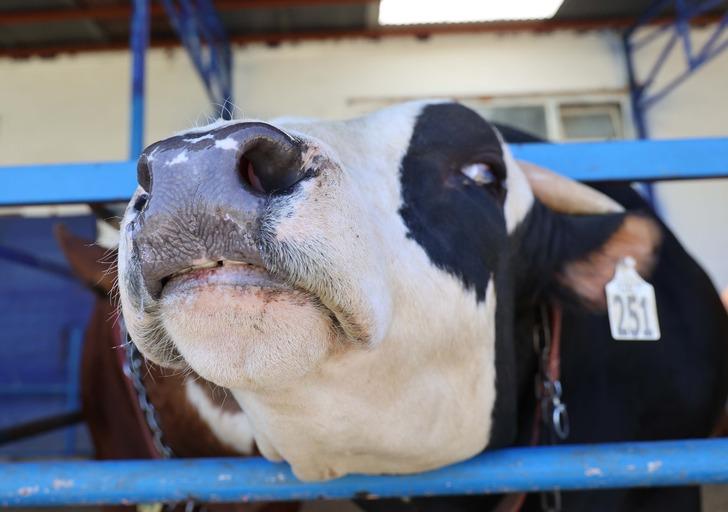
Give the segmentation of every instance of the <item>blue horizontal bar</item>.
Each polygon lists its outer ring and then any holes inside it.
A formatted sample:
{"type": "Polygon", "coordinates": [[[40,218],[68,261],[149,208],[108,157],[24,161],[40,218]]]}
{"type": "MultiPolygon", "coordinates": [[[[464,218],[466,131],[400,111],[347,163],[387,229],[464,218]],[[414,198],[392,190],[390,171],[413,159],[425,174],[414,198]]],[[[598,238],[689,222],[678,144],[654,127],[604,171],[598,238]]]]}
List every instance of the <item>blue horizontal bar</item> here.
{"type": "Polygon", "coordinates": [[[628,487],[686,485],[728,482],[728,439],[650,442],[505,449],[486,453],[464,462],[434,471],[409,476],[349,476],[328,482],[304,483],[295,478],[287,465],[271,463],[259,458],[233,459],[183,459],[152,461],[53,462],[0,464],[0,506],[75,506],[97,504],[121,504],[180,501],[190,499],[205,502],[231,502],[425,496],[534,491],[553,489],[592,489],[628,487]]]}
{"type": "Polygon", "coordinates": [[[516,157],[554,169],[574,179],[582,181],[650,181],[720,177],[728,177],[728,137],[707,139],[646,140],[622,140],[618,141],[550,144],[526,144],[514,145],[513,150],[516,157]]]}
{"type": "Polygon", "coordinates": [[[42,259],[32,254],[9,247],[0,246],[0,260],[2,260],[36,269],[77,282],[78,278],[74,276],[68,268],[54,262],[42,259]]]}
{"type": "MultiPolygon", "coordinates": [[[[516,157],[549,167],[575,179],[586,181],[643,181],[721,177],[728,176],[728,138],[646,141],[624,141],[548,144],[517,144],[512,146],[516,157]]],[[[0,167],[0,205],[105,202],[129,199],[135,187],[136,162],[117,162],[7,167],[0,167]]]]}
{"type": "Polygon", "coordinates": [[[72,163],[7,167],[0,167],[0,205],[22,205],[68,203],[108,202],[128,200],[136,187],[136,161],[110,161],[94,163],[72,163]]]}

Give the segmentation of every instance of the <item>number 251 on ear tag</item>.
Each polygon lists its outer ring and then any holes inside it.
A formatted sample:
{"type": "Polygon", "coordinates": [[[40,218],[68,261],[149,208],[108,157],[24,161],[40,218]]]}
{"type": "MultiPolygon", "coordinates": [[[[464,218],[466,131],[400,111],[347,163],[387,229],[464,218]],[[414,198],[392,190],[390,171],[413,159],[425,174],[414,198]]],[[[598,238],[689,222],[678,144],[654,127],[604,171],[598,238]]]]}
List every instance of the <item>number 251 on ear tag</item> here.
{"type": "Polygon", "coordinates": [[[639,275],[635,269],[635,261],[632,257],[622,258],[617,265],[614,277],[606,286],[606,292],[609,322],[612,336],[615,340],[660,340],[660,333],[654,288],[639,275]]]}

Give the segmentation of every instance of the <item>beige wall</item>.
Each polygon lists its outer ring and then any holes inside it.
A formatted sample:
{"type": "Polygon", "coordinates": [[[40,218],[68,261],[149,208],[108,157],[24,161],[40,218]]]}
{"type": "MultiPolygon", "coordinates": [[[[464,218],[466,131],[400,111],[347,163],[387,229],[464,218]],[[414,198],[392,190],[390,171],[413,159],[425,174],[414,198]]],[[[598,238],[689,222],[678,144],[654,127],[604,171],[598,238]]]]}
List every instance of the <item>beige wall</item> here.
{"type": "MultiPolygon", "coordinates": [[[[327,117],[344,117],[359,113],[367,99],[442,96],[580,95],[601,93],[620,94],[626,93],[626,74],[618,35],[608,31],[575,32],[561,31],[544,34],[515,33],[436,36],[424,41],[407,38],[392,38],[379,41],[355,40],[285,44],[277,48],[254,46],[235,49],[235,99],[240,108],[237,116],[266,118],[284,115],[327,117]]],[[[59,57],[54,59],[0,60],[0,164],[118,159],[126,158],[130,59],[124,51],[59,57]]],[[[728,286],[728,227],[728,183],[718,181],[660,185],[659,194],[667,218],[691,251],[699,257],[721,288],[728,286]]],[[[728,54],[711,62],[651,110],[647,118],[654,138],[728,135],[728,54]]],[[[183,51],[153,50],[149,54],[147,143],[180,129],[205,122],[210,110],[201,86],[183,51]]],[[[654,60],[659,45],[638,55],[638,62],[643,69],[654,60]]],[[[696,45],[707,36],[705,29],[695,32],[696,45]]],[[[681,67],[679,54],[669,64],[674,71],[681,67]]]]}
{"type": "MultiPolygon", "coordinates": [[[[685,245],[708,269],[716,285],[721,289],[728,288],[728,179],[717,180],[663,183],[656,187],[663,215],[685,245]]],[[[651,138],[707,137],[728,136],[728,51],[709,62],[683,83],[648,110],[647,120],[651,138]]],[[[684,54],[680,51],[673,51],[663,74],[658,76],[657,86],[663,85],[684,69],[684,54]]],[[[645,75],[665,40],[664,39],[638,54],[641,74],[645,75]]],[[[710,28],[692,31],[692,44],[699,49],[712,32],[710,28]]],[[[728,154],[726,154],[726,171],[728,171],[728,154]]]]}

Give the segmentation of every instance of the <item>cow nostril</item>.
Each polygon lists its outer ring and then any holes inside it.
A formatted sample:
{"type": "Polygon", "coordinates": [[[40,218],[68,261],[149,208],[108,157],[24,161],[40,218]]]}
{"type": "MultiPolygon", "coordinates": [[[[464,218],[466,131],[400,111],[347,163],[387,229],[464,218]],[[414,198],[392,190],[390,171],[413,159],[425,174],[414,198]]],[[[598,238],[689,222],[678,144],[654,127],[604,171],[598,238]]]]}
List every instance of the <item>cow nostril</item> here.
{"type": "Polygon", "coordinates": [[[147,192],[151,192],[152,181],[151,172],[149,166],[149,162],[146,154],[142,154],[139,159],[137,163],[137,181],[140,186],[147,192]]]}
{"type": "Polygon", "coordinates": [[[255,168],[252,162],[245,158],[241,158],[239,165],[239,170],[245,182],[255,191],[262,194],[267,193],[259,178],[255,172],[255,168]]]}
{"type": "Polygon", "coordinates": [[[146,205],[149,197],[147,193],[141,193],[136,199],[133,206],[134,210],[138,212],[141,212],[146,205]]]}
{"type": "Polygon", "coordinates": [[[284,194],[289,193],[293,190],[293,186],[306,176],[302,168],[300,144],[281,133],[274,131],[266,131],[265,134],[251,140],[246,146],[237,164],[238,173],[242,181],[251,190],[259,194],[284,194]]]}

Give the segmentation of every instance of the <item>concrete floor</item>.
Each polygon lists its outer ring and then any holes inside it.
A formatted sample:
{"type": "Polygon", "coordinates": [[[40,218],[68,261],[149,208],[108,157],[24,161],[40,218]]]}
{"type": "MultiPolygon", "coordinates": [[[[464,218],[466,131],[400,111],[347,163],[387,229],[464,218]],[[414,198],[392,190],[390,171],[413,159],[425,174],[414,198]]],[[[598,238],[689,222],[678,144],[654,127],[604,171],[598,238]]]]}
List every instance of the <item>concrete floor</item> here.
{"type": "Polygon", "coordinates": [[[728,485],[710,485],[708,486],[704,486],[702,494],[703,498],[703,512],[728,512],[728,485]]]}

